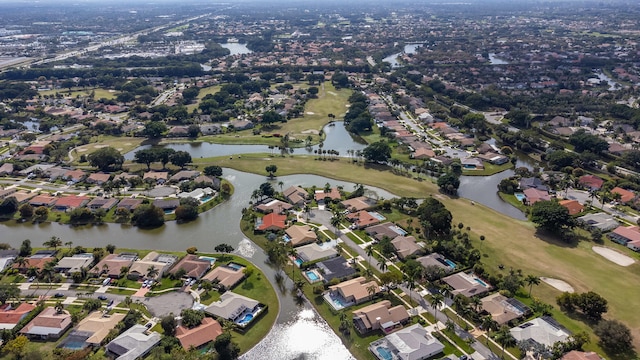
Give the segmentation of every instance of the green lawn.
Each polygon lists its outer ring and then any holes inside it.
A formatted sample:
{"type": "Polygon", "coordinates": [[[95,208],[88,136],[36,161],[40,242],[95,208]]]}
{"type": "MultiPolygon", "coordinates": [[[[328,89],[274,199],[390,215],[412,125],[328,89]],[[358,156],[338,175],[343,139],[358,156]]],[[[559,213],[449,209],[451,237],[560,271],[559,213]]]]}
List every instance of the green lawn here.
{"type": "Polygon", "coordinates": [[[104,135],[99,135],[91,139],[91,143],[77,147],[71,151],[71,155],[75,164],[81,164],[88,165],[88,163],[80,163],[79,159],[81,155],[88,155],[101,148],[109,146],[117,149],[122,155],[140,146],[145,139],[143,138],[123,137],[119,137],[104,135]]]}
{"type": "Polygon", "coordinates": [[[485,162],[484,165],[484,169],[480,170],[471,170],[463,169],[463,175],[474,176],[486,176],[491,175],[513,168],[514,166],[512,163],[508,162],[504,164],[500,165],[496,165],[485,162]]]}
{"type": "MultiPolygon", "coordinates": [[[[89,96],[93,90],[94,94],[94,98],[97,100],[104,98],[108,100],[114,99],[118,94],[119,92],[114,90],[112,91],[102,88],[85,89],[79,88],[72,88],[71,93],[71,98],[89,96]]],[[[42,96],[48,95],[51,96],[57,94],[55,93],[61,94],[64,96],[69,96],[69,89],[55,89],[53,90],[39,91],[38,94],[42,96]]]]}

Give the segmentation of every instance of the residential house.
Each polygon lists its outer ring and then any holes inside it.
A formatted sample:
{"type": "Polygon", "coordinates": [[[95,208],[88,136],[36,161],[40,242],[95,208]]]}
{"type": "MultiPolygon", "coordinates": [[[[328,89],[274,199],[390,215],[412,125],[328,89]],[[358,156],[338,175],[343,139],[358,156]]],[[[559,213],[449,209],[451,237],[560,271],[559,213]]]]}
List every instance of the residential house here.
{"type": "Polygon", "coordinates": [[[321,271],[323,277],[326,282],[330,282],[334,279],[341,279],[343,280],[354,275],[357,271],[352,267],[351,267],[346,259],[341,256],[336,257],[316,263],[317,268],[321,271]]]}
{"type": "Polygon", "coordinates": [[[604,180],[597,176],[588,174],[589,175],[584,175],[579,178],[578,183],[583,187],[589,190],[595,191],[600,189],[604,183],[604,180]]]}
{"type": "Polygon", "coordinates": [[[88,268],[93,263],[94,257],[92,253],[84,253],[80,254],[76,254],[70,257],[69,256],[61,258],[58,262],[54,267],[55,272],[61,272],[69,275],[75,272],[80,272],[84,269],[88,268]]]}
{"type": "Polygon", "coordinates": [[[138,280],[142,278],[155,279],[161,278],[177,260],[176,255],[164,254],[160,254],[154,251],[150,251],[144,258],[134,261],[129,268],[128,278],[134,280],[138,280]],[[155,275],[149,275],[151,269],[155,269],[155,275]]]}
{"type": "Polygon", "coordinates": [[[346,219],[353,223],[352,226],[358,229],[363,229],[373,225],[379,224],[381,220],[380,221],[380,217],[366,211],[362,210],[357,212],[347,214],[346,219]]]}
{"type": "Polygon", "coordinates": [[[255,209],[263,213],[270,213],[274,212],[280,214],[282,214],[291,209],[294,205],[275,199],[266,199],[255,206],[255,209]]]}
{"type": "Polygon", "coordinates": [[[116,198],[112,198],[96,197],[91,200],[87,205],[88,208],[95,211],[95,210],[102,209],[106,211],[108,211],[118,204],[118,199],[116,198]]]}
{"type": "Polygon", "coordinates": [[[584,352],[576,350],[572,350],[560,358],[560,360],[605,360],[595,352],[584,352]]]}
{"type": "Polygon", "coordinates": [[[612,230],[619,226],[620,224],[612,215],[602,212],[598,213],[594,213],[585,215],[578,218],[578,221],[584,224],[590,229],[596,228],[604,232],[612,230]]]}
{"type": "Polygon", "coordinates": [[[456,264],[450,260],[445,258],[444,256],[438,253],[434,253],[418,258],[417,257],[416,261],[420,262],[422,266],[426,268],[435,266],[445,271],[445,273],[449,273],[456,269],[456,264]]]}
{"type": "Polygon", "coordinates": [[[72,326],[72,316],[68,311],[64,310],[59,311],[54,307],[49,306],[35,317],[25,326],[20,330],[20,334],[27,336],[30,340],[47,340],[60,338],[64,332],[72,326]]]}
{"type": "Polygon", "coordinates": [[[188,254],[177,263],[169,272],[171,274],[176,274],[180,269],[184,269],[185,275],[183,276],[190,278],[199,280],[202,276],[208,272],[211,267],[211,262],[205,259],[201,259],[196,255],[188,254]]]}
{"type": "Polygon", "coordinates": [[[413,255],[422,250],[422,247],[417,244],[414,236],[399,236],[390,241],[394,247],[399,258],[404,259],[409,256],[413,255]]]}
{"type": "Polygon", "coordinates": [[[154,347],[159,343],[162,337],[158,332],[150,331],[144,326],[137,323],[107,344],[105,348],[107,355],[111,355],[116,360],[134,360],[144,358],[150,351],[154,347]]]}
{"type": "Polygon", "coordinates": [[[178,199],[156,199],[153,201],[153,205],[165,211],[171,211],[175,210],[179,205],[180,207],[180,200],[178,199]]]}
{"type": "Polygon", "coordinates": [[[197,349],[215,340],[223,331],[221,325],[215,320],[206,316],[202,321],[201,324],[193,328],[188,328],[181,325],[176,328],[175,336],[185,350],[189,350],[193,348],[197,349]]]}
{"type": "Polygon", "coordinates": [[[124,208],[130,211],[134,210],[143,203],[143,199],[130,198],[126,198],[121,200],[118,204],[118,208],[124,208]]]}
{"type": "Polygon", "coordinates": [[[11,196],[15,198],[18,203],[21,204],[25,203],[29,200],[33,198],[37,195],[35,192],[25,191],[21,191],[14,192],[11,196]]]}
{"type": "Polygon", "coordinates": [[[624,245],[635,251],[640,251],[640,228],[637,226],[623,227],[625,226],[619,226],[607,235],[611,240],[622,245],[624,245]]]}
{"type": "Polygon", "coordinates": [[[519,187],[522,191],[523,190],[530,188],[534,188],[543,191],[548,191],[548,187],[545,185],[541,179],[534,177],[524,177],[526,178],[521,178],[519,182],[519,187]]]}
{"type": "Polygon", "coordinates": [[[28,303],[22,303],[15,307],[10,303],[6,303],[0,306],[0,330],[11,330],[24,318],[33,310],[37,307],[33,305],[28,303]]]}
{"type": "Polygon", "coordinates": [[[201,186],[208,186],[214,189],[215,190],[220,190],[221,181],[219,178],[215,177],[210,177],[205,175],[201,175],[193,179],[194,183],[198,184],[201,186]]]}
{"type": "Polygon", "coordinates": [[[528,188],[523,191],[524,194],[526,198],[526,202],[528,205],[532,205],[540,201],[547,201],[551,200],[551,198],[547,191],[542,191],[535,188],[528,188]]]}
{"type": "Polygon", "coordinates": [[[86,177],[86,173],[84,171],[80,170],[67,170],[62,177],[64,180],[71,181],[75,183],[81,182],[86,177]]]}
{"type": "Polygon", "coordinates": [[[177,195],[180,199],[186,198],[190,198],[202,201],[201,200],[206,197],[213,197],[215,194],[215,190],[209,187],[205,187],[207,188],[197,188],[190,192],[182,192],[177,195]]]}
{"type": "Polygon", "coordinates": [[[204,309],[205,313],[209,314],[218,318],[229,320],[234,322],[244,314],[249,313],[253,314],[259,311],[260,307],[260,303],[256,300],[234,293],[231,291],[226,291],[221,295],[219,300],[210,304],[209,306],[204,309]]]}
{"type": "Polygon", "coordinates": [[[217,124],[203,124],[201,125],[200,126],[200,132],[204,135],[213,135],[222,133],[222,129],[221,125],[217,124]]]}
{"type": "Polygon", "coordinates": [[[337,256],[338,254],[334,247],[326,246],[321,246],[315,243],[301,246],[296,249],[297,253],[297,257],[304,262],[310,262],[330,258],[337,256]]]}
{"type": "Polygon", "coordinates": [[[306,225],[294,225],[290,227],[285,230],[286,235],[290,242],[291,246],[295,247],[308,244],[313,243],[317,240],[317,235],[310,226],[305,224],[306,225]]]}
{"type": "Polygon", "coordinates": [[[16,188],[10,188],[8,189],[0,189],[0,199],[5,199],[11,196],[19,190],[16,188]]]}
{"type": "Polygon", "coordinates": [[[25,264],[23,265],[16,263],[13,264],[13,268],[18,269],[19,272],[24,274],[30,268],[34,268],[39,271],[43,269],[47,263],[51,262],[56,260],[55,257],[46,255],[32,255],[32,256],[25,258],[25,264]]]}
{"type": "Polygon", "coordinates": [[[576,215],[580,213],[584,210],[584,206],[581,204],[576,200],[560,200],[559,203],[562,206],[568,209],[569,215],[576,215]]]}
{"type": "Polygon", "coordinates": [[[300,187],[296,186],[291,186],[283,191],[283,195],[287,201],[295,206],[302,207],[308,199],[308,194],[306,190],[300,187]]]}
{"type": "Polygon", "coordinates": [[[369,209],[373,207],[377,204],[377,200],[364,196],[360,196],[362,197],[357,197],[350,199],[345,200],[341,202],[344,207],[351,212],[355,212],[369,209]]]}
{"type": "Polygon", "coordinates": [[[483,294],[487,292],[491,289],[492,286],[472,273],[460,272],[446,277],[442,279],[445,282],[453,289],[451,294],[455,295],[460,294],[469,298],[474,296],[483,294]]]}
{"type": "Polygon", "coordinates": [[[318,203],[323,202],[328,198],[332,201],[341,199],[341,195],[338,189],[336,187],[326,190],[316,190],[314,194],[314,198],[318,203]]]}
{"type": "Polygon", "coordinates": [[[4,271],[7,267],[9,267],[12,263],[18,256],[18,251],[16,250],[15,254],[0,254],[0,272],[4,271]]]}
{"type": "Polygon", "coordinates": [[[624,204],[628,203],[634,200],[636,196],[634,192],[618,187],[615,187],[609,191],[613,194],[619,194],[620,196],[620,202],[624,204]]]}
{"type": "Polygon", "coordinates": [[[34,207],[44,206],[47,207],[51,207],[58,199],[59,198],[53,196],[47,195],[38,195],[29,200],[29,204],[34,207]]]}
{"type": "Polygon", "coordinates": [[[385,237],[389,237],[387,238],[393,239],[398,236],[403,236],[408,233],[396,225],[390,222],[384,223],[367,227],[365,231],[369,236],[373,237],[378,240],[382,240],[385,237]]]}
{"type": "Polygon", "coordinates": [[[104,313],[101,311],[94,311],[84,318],[79,323],[65,339],[61,342],[60,347],[66,347],[68,343],[73,342],[67,346],[74,348],[76,351],[81,343],[80,348],[84,348],[89,346],[94,347],[98,347],[107,336],[111,330],[115,328],[118,324],[124,320],[126,314],[116,312],[109,314],[104,313]]]}
{"type": "Polygon", "coordinates": [[[125,267],[129,269],[132,264],[137,258],[136,254],[121,253],[119,254],[110,254],[106,256],[102,259],[92,268],[90,272],[99,275],[104,274],[108,277],[118,279],[121,277],[121,269],[125,267]]]}
{"type": "Polygon", "coordinates": [[[114,183],[118,182],[126,184],[131,185],[131,184],[130,180],[136,178],[140,178],[138,175],[125,173],[121,173],[115,176],[114,175],[113,181],[114,183]]]}
{"type": "Polygon", "coordinates": [[[243,270],[246,268],[242,266],[233,267],[222,265],[218,266],[202,277],[202,279],[213,283],[217,282],[218,284],[224,286],[226,290],[234,287],[243,280],[245,276],[243,270]]]}
{"type": "Polygon", "coordinates": [[[426,160],[434,158],[436,156],[435,151],[427,147],[419,147],[414,150],[411,154],[411,158],[419,160],[426,160]]]}
{"type": "Polygon", "coordinates": [[[268,214],[261,218],[256,218],[255,229],[257,231],[275,231],[284,230],[286,226],[286,215],[282,215],[274,212],[268,214]]]}
{"type": "Polygon", "coordinates": [[[511,329],[510,331],[513,337],[518,341],[532,341],[544,346],[551,347],[557,342],[565,342],[571,334],[569,331],[556,322],[553,318],[546,316],[533,319],[511,329]]]}
{"type": "Polygon", "coordinates": [[[444,345],[419,324],[415,324],[387,335],[382,339],[372,342],[369,348],[376,357],[380,360],[385,360],[390,359],[385,354],[391,354],[392,358],[405,360],[423,360],[431,358],[443,352],[444,350],[444,345]],[[380,354],[380,348],[386,349],[386,353],[380,354]]]}
{"type": "Polygon", "coordinates": [[[102,185],[108,181],[110,180],[111,174],[103,173],[92,173],[86,178],[85,182],[92,184],[102,185]]]}
{"type": "Polygon", "coordinates": [[[520,317],[528,315],[531,311],[526,305],[515,299],[506,297],[497,292],[481,299],[482,305],[482,310],[491,316],[494,321],[499,325],[505,324],[520,317]]]}
{"type": "Polygon", "coordinates": [[[253,128],[255,126],[254,123],[248,120],[236,120],[238,121],[233,121],[229,123],[229,125],[234,127],[233,128],[238,131],[249,129],[253,128]]]}
{"type": "Polygon", "coordinates": [[[13,173],[14,169],[14,165],[11,163],[5,163],[0,166],[0,176],[3,176],[8,175],[13,173]]]}
{"type": "Polygon", "coordinates": [[[469,170],[480,170],[484,169],[484,165],[481,159],[469,157],[467,158],[461,159],[461,163],[463,168],[469,170]]]}
{"type": "Polygon", "coordinates": [[[384,300],[361,308],[353,312],[353,322],[356,329],[359,333],[364,334],[377,330],[381,330],[388,333],[408,322],[410,317],[406,309],[403,305],[398,305],[391,308],[391,302],[388,300],[384,300]]]}
{"type": "Polygon", "coordinates": [[[200,171],[186,170],[182,170],[170,177],[169,181],[172,182],[180,182],[182,181],[195,179],[196,177],[200,175],[200,171]]]}
{"type": "Polygon", "coordinates": [[[168,180],[169,174],[168,172],[164,171],[165,172],[159,171],[148,171],[150,172],[145,172],[143,175],[143,181],[149,181],[154,182],[157,184],[163,184],[168,180]]]}
{"type": "Polygon", "coordinates": [[[92,199],[86,196],[76,195],[69,195],[57,199],[54,205],[54,210],[61,211],[67,211],[82,207],[84,207],[92,199]]]}
{"type": "MultiPolygon", "coordinates": [[[[329,295],[333,298],[338,297],[343,304],[356,305],[366,301],[370,299],[381,291],[380,287],[375,280],[368,281],[365,277],[356,277],[358,278],[351,279],[329,287],[329,295]]],[[[328,302],[331,304],[334,302],[328,302]]]]}
{"type": "Polygon", "coordinates": [[[506,156],[499,154],[491,152],[487,152],[487,153],[477,155],[478,158],[484,161],[486,161],[492,164],[497,165],[501,165],[505,164],[509,162],[509,158],[506,156]]]}

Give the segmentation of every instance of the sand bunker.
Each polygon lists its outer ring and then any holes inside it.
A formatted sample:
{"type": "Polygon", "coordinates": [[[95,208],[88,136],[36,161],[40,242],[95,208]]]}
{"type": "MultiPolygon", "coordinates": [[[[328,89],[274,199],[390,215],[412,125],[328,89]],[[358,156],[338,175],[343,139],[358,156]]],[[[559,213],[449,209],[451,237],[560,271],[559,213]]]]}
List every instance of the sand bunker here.
{"type": "Polygon", "coordinates": [[[88,150],[85,148],[76,148],[76,151],[79,152],[85,152],[88,150]]]}
{"type": "Polygon", "coordinates": [[[98,149],[108,147],[109,145],[104,144],[100,144],[98,145],[94,145],[94,148],[98,149]]]}
{"type": "Polygon", "coordinates": [[[634,263],[635,261],[634,259],[628,256],[606,247],[593,246],[592,249],[593,251],[602,256],[608,260],[613,262],[621,266],[628,266],[634,263]]]}
{"type": "Polygon", "coordinates": [[[544,282],[560,291],[565,292],[573,293],[574,291],[573,287],[565,281],[557,279],[544,277],[540,277],[540,279],[544,282]]]}
{"type": "Polygon", "coordinates": [[[310,130],[305,130],[300,133],[305,134],[313,134],[318,135],[319,133],[319,131],[314,129],[308,129],[310,130]]]}
{"type": "Polygon", "coordinates": [[[310,115],[314,115],[316,113],[312,112],[309,111],[304,114],[310,115]]]}
{"type": "Polygon", "coordinates": [[[337,93],[336,93],[332,91],[328,91],[327,93],[331,94],[329,95],[337,96],[337,93]]]}

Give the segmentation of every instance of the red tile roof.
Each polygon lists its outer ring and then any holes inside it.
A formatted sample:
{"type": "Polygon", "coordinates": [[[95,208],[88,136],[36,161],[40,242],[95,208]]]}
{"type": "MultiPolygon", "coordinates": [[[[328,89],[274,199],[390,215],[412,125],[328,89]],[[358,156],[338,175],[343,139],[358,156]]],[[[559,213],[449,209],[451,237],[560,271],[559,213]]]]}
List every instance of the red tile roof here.
{"type": "Polygon", "coordinates": [[[197,348],[207,343],[215,340],[222,332],[222,327],[217,321],[211,318],[205,317],[199,326],[190,329],[183,326],[178,326],[176,330],[176,337],[180,342],[184,349],[188,350],[191,348],[197,348]]]}
{"type": "Polygon", "coordinates": [[[55,203],[55,207],[60,208],[76,208],[80,207],[84,205],[90,201],[90,197],[82,196],[70,195],[58,199],[55,203]]]}
{"type": "Polygon", "coordinates": [[[262,231],[272,229],[284,229],[287,216],[275,213],[269,213],[262,218],[262,222],[257,229],[262,231]]]}
{"type": "Polygon", "coordinates": [[[615,194],[619,194],[621,195],[621,199],[620,199],[622,203],[626,203],[632,201],[635,197],[635,193],[631,191],[618,187],[616,187],[611,190],[611,193],[615,194]]]}
{"type": "Polygon", "coordinates": [[[559,204],[564,207],[568,209],[569,213],[569,215],[575,215],[583,211],[584,208],[585,207],[576,200],[561,200],[563,201],[559,201],[559,204]]]}
{"type": "Polygon", "coordinates": [[[584,186],[596,189],[600,189],[602,186],[604,182],[604,180],[594,175],[585,175],[579,178],[579,183],[584,186]]]}
{"type": "Polygon", "coordinates": [[[12,308],[11,304],[6,304],[0,307],[0,324],[12,324],[16,325],[24,316],[33,310],[36,306],[26,303],[21,303],[16,309],[12,308]]]}

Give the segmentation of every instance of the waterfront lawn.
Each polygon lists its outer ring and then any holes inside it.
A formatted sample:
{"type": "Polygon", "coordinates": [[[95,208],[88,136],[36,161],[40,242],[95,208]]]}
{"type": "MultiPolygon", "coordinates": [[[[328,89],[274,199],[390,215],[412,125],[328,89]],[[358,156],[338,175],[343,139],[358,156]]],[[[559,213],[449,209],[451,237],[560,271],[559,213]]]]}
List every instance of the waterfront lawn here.
{"type": "Polygon", "coordinates": [[[81,155],[88,155],[101,148],[109,146],[117,149],[122,155],[133,150],[140,146],[145,139],[136,137],[127,137],[104,135],[100,135],[91,138],[91,143],[77,147],[70,152],[73,158],[73,163],[86,165],[89,163],[80,163],[79,159],[81,155]]]}
{"type": "Polygon", "coordinates": [[[480,170],[472,170],[463,168],[463,175],[474,176],[486,176],[493,175],[500,172],[510,169],[515,166],[510,162],[500,165],[495,165],[484,161],[484,169],[480,170]]]}
{"type": "Polygon", "coordinates": [[[523,202],[518,200],[515,195],[511,194],[507,194],[502,192],[498,192],[499,197],[503,200],[522,211],[522,212],[526,214],[528,208],[523,202]]]}

